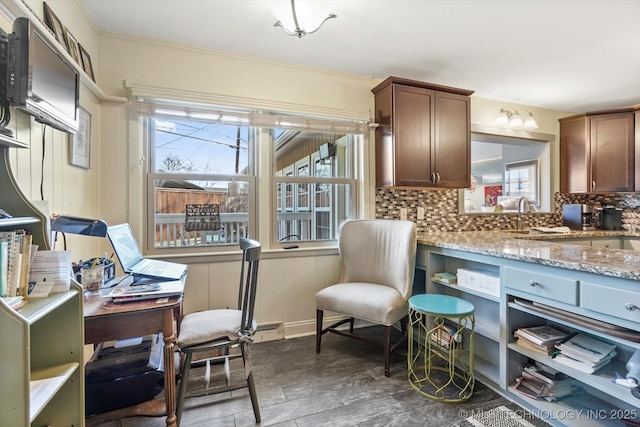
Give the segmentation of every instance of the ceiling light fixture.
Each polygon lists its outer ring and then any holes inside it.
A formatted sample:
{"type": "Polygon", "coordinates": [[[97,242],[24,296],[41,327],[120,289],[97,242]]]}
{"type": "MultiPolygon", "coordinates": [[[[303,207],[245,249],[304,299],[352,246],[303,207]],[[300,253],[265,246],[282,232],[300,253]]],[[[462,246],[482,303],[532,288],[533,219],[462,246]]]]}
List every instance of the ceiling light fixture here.
{"type": "Polygon", "coordinates": [[[282,0],[272,0],[271,11],[278,21],[274,25],[283,29],[286,34],[300,38],[304,36],[316,32],[327,20],[338,17],[333,13],[328,13],[328,9],[324,1],[320,0],[282,0]]]}
{"type": "Polygon", "coordinates": [[[496,119],[496,125],[503,127],[507,126],[513,128],[523,128],[529,130],[533,130],[538,128],[538,125],[532,113],[526,110],[517,110],[513,108],[506,107],[499,109],[499,114],[496,119]],[[527,115],[523,118],[520,113],[526,113],[527,115]]]}

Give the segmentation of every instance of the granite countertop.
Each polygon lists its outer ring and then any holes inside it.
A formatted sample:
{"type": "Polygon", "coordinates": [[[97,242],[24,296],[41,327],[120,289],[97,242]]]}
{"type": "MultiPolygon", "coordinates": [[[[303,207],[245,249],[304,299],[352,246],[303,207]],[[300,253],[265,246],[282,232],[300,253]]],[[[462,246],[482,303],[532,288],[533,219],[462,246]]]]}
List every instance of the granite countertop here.
{"type": "Polygon", "coordinates": [[[568,243],[563,243],[563,239],[579,238],[624,237],[640,238],[640,233],[630,233],[624,230],[618,231],[576,231],[560,234],[532,234],[511,230],[507,231],[486,231],[419,233],[418,244],[451,249],[509,259],[621,278],[635,280],[640,280],[640,251],[617,249],[607,249],[568,243]],[[554,239],[552,242],[540,240],[554,239]]]}

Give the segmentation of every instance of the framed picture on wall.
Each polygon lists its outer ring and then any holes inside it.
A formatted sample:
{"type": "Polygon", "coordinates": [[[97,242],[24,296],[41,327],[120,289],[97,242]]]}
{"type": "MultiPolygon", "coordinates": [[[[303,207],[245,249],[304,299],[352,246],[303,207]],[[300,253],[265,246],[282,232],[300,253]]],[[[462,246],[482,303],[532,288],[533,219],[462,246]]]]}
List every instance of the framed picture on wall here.
{"type": "Polygon", "coordinates": [[[91,115],[84,109],[80,108],[79,121],[79,128],[76,134],[70,137],[69,158],[70,164],[76,166],[87,169],[91,168],[90,167],[91,137],[91,115]]]}
{"type": "Polygon", "coordinates": [[[45,1],[43,4],[44,9],[45,21],[46,24],[53,33],[56,39],[62,46],[66,47],[65,39],[64,34],[64,29],[63,25],[60,20],[49,7],[45,1]]]}
{"type": "Polygon", "coordinates": [[[82,67],[86,74],[95,82],[95,78],[92,65],[90,56],[88,52],[84,48],[81,44],[78,44],[79,51],[81,62],[82,67]]]}
{"type": "Polygon", "coordinates": [[[70,32],[65,25],[64,28],[64,36],[68,52],[75,61],[79,64],[81,64],[80,54],[79,52],[77,40],[70,32]]]}

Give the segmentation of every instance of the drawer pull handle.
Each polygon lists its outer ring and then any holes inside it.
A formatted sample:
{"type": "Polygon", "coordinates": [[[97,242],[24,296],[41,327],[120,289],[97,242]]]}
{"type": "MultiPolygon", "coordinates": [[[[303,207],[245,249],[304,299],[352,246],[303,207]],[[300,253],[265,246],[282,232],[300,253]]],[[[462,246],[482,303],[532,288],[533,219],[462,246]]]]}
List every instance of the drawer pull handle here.
{"type": "Polygon", "coordinates": [[[538,286],[542,287],[543,286],[539,283],[535,281],[531,280],[529,284],[532,287],[538,286]]]}
{"type": "Polygon", "coordinates": [[[625,305],[625,309],[629,311],[635,311],[639,307],[632,303],[626,303],[625,305]]]}

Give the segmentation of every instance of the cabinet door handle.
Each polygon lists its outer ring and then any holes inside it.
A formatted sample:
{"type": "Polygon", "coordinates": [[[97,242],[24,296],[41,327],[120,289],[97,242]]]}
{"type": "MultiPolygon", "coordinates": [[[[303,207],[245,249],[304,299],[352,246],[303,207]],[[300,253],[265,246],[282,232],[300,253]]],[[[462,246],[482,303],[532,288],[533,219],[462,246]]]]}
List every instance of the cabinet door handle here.
{"type": "Polygon", "coordinates": [[[440,182],[440,177],[439,173],[436,173],[436,177],[437,181],[436,179],[436,184],[439,184],[440,182]]]}
{"type": "Polygon", "coordinates": [[[535,287],[537,286],[541,287],[543,286],[539,283],[533,280],[531,280],[529,284],[531,287],[535,287]]]}
{"type": "Polygon", "coordinates": [[[435,173],[431,173],[431,183],[436,184],[436,175],[435,173]]]}
{"type": "Polygon", "coordinates": [[[596,184],[595,180],[593,181],[592,182],[592,190],[595,190],[596,186],[596,184]]]}
{"type": "Polygon", "coordinates": [[[635,311],[639,307],[632,303],[626,303],[624,307],[625,307],[626,310],[631,311],[635,311]]]}

